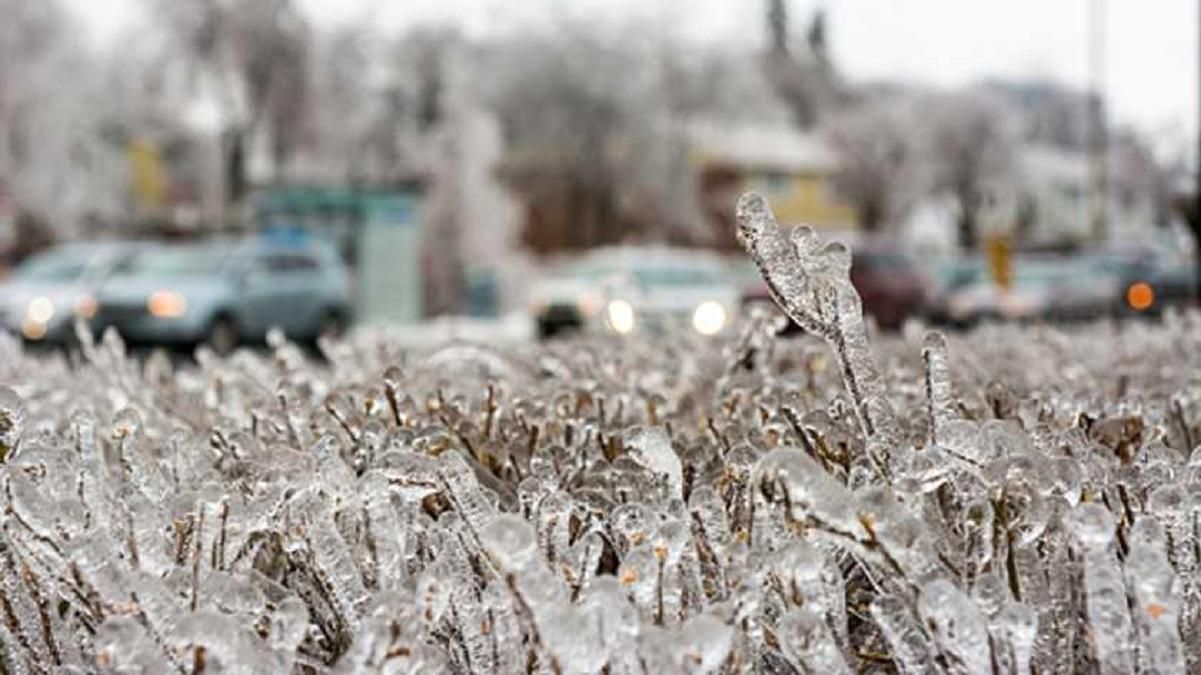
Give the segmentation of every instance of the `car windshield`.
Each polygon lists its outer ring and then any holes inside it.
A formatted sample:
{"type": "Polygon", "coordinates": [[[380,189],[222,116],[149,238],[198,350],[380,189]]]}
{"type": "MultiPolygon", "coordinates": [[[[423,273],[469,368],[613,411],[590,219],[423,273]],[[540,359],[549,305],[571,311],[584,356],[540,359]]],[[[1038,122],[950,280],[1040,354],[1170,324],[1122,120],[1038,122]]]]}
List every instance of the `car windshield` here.
{"type": "Polygon", "coordinates": [[[704,267],[662,266],[648,267],[600,265],[577,268],[570,276],[581,281],[596,282],[615,280],[627,280],[632,281],[643,287],[680,287],[714,285],[722,280],[719,272],[704,267]]]}
{"type": "Polygon", "coordinates": [[[219,273],[228,259],[230,252],[224,249],[205,248],[195,249],[163,250],[143,253],[133,257],[124,263],[118,271],[122,276],[143,277],[161,277],[206,276],[219,273]]]}
{"type": "Polygon", "coordinates": [[[43,253],[26,261],[14,272],[17,278],[26,281],[64,282],[75,281],[81,277],[88,268],[91,257],[81,252],[60,252],[43,253]]]}
{"type": "Polygon", "coordinates": [[[865,267],[873,271],[901,273],[914,271],[914,264],[910,259],[902,255],[896,254],[866,253],[868,254],[858,254],[853,257],[853,265],[865,267]]]}
{"type": "Polygon", "coordinates": [[[941,287],[949,290],[953,290],[973,285],[983,279],[986,271],[980,265],[970,261],[961,261],[941,266],[938,271],[938,280],[941,287]]]}
{"type": "Polygon", "coordinates": [[[635,269],[634,274],[640,285],[648,287],[679,287],[709,285],[717,283],[719,279],[718,275],[710,270],[702,268],[684,267],[654,267],[635,269]]]}

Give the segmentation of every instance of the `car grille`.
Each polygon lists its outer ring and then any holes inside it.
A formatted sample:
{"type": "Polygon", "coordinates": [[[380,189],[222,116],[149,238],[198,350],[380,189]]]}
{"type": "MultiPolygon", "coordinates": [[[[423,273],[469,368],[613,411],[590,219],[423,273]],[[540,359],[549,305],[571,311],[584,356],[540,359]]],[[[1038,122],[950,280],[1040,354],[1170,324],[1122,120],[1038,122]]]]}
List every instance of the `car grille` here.
{"type": "Polygon", "coordinates": [[[103,323],[107,324],[135,320],[147,314],[145,305],[139,304],[135,305],[131,304],[106,304],[100,307],[97,318],[103,323]]]}
{"type": "Polygon", "coordinates": [[[578,308],[574,304],[560,303],[555,303],[547,306],[543,313],[543,318],[547,320],[556,320],[561,321],[578,320],[580,317],[578,308]]]}

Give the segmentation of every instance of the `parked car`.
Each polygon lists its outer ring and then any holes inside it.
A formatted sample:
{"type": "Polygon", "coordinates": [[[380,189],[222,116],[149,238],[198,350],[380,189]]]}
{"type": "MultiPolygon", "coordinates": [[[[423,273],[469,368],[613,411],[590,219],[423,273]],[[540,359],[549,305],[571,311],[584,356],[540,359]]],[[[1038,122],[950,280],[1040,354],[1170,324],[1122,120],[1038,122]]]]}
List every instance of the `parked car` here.
{"type": "Polygon", "coordinates": [[[1064,321],[1089,320],[1113,315],[1118,308],[1116,302],[1124,267],[1116,264],[1114,260],[1093,255],[1071,255],[1037,256],[1016,257],[1013,262],[1012,281],[1008,288],[999,287],[980,261],[952,263],[956,268],[954,281],[946,285],[931,304],[931,318],[936,321],[959,325],[969,325],[982,320],[1041,320],[1064,321]]]}
{"type": "Polygon", "coordinates": [[[705,335],[718,334],[728,329],[737,310],[738,291],[723,259],[702,252],[667,248],[618,247],[598,250],[569,265],[565,271],[534,285],[530,294],[530,309],[538,336],[546,338],[571,330],[600,330],[621,334],[686,327],[705,335]]]}
{"type": "Polygon", "coordinates": [[[112,242],[98,243],[76,243],[54,247],[24,260],[0,287],[0,325],[32,342],[63,343],[72,339],[75,316],[91,320],[97,311],[96,291],[113,269],[136,250],[136,244],[112,242]]]}
{"type": "Polygon", "coordinates": [[[114,325],[131,342],[170,344],[207,343],[221,354],[244,342],[262,340],[270,328],[277,327],[294,340],[312,340],[322,334],[341,331],[350,319],[349,275],[335,249],[314,241],[275,241],[268,239],[245,239],[156,247],[139,252],[115,268],[98,293],[99,310],[94,320],[98,329],[114,325]]]}
{"type": "Polygon", "coordinates": [[[852,259],[851,280],[861,297],[864,313],[872,316],[881,328],[892,330],[899,329],[906,319],[919,314],[923,311],[926,298],[926,282],[914,261],[909,257],[898,252],[868,249],[855,252],[852,259]]]}
{"type": "Polygon", "coordinates": [[[1167,307],[1193,305],[1197,304],[1197,268],[1193,263],[1147,263],[1125,267],[1115,303],[1122,314],[1140,316],[1159,316],[1167,307]]]}
{"type": "MultiPolygon", "coordinates": [[[[918,315],[924,311],[927,282],[912,259],[898,252],[870,249],[855,250],[852,257],[851,280],[860,296],[864,313],[872,316],[880,327],[889,330],[898,329],[908,317],[918,315]]],[[[754,280],[743,294],[743,303],[771,303],[770,294],[755,269],[754,280]]],[[[794,332],[800,329],[790,323],[784,332],[794,332]]]]}

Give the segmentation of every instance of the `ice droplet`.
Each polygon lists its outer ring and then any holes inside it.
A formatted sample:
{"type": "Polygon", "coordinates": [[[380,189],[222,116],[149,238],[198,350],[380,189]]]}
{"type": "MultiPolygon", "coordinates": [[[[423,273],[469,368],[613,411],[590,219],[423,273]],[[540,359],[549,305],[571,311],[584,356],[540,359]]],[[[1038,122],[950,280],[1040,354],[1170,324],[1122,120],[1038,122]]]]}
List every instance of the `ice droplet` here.
{"type": "Polygon", "coordinates": [[[25,418],[25,408],[24,403],[20,396],[11,388],[0,386],[0,463],[17,447],[23,431],[25,418]]]}
{"type": "Polygon", "coordinates": [[[626,441],[626,445],[633,450],[635,458],[657,475],[663,476],[666,480],[670,497],[682,497],[683,483],[681,462],[674,450],[670,438],[662,427],[648,427],[633,433],[626,441]]]}
{"type": "Polygon", "coordinates": [[[966,595],[947,580],[941,579],[931,582],[922,588],[918,602],[919,612],[932,629],[936,640],[948,654],[953,655],[967,673],[991,673],[989,638],[986,621],[977,606],[966,595]]]}

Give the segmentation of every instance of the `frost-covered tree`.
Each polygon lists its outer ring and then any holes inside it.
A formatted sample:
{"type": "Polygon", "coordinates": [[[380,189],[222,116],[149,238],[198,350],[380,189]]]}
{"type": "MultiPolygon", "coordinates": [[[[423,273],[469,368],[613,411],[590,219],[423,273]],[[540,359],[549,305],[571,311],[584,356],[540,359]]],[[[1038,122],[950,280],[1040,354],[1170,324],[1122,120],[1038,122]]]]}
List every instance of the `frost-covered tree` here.
{"type": "Polygon", "coordinates": [[[301,145],[306,127],[308,105],[310,30],[291,0],[259,0],[253,3],[228,0],[150,0],[156,23],[174,37],[171,46],[182,49],[182,55],[192,61],[194,75],[215,83],[228,136],[237,148],[236,156],[244,153],[243,145],[257,137],[264,140],[274,175],[279,176],[301,145]]]}
{"type": "Polygon", "coordinates": [[[908,101],[887,97],[866,100],[833,118],[826,126],[826,136],[838,159],[838,170],[834,177],[835,188],[855,207],[860,228],[868,232],[878,232],[893,223],[905,213],[921,189],[925,176],[920,135],[922,128],[908,101]]]}
{"type": "Polygon", "coordinates": [[[0,233],[1,244],[22,252],[32,248],[21,239],[46,240],[51,233],[69,234],[85,213],[111,206],[103,189],[110,173],[103,147],[103,92],[98,80],[100,70],[75,35],[75,27],[62,5],[55,0],[31,3],[20,0],[0,0],[0,189],[7,193],[17,209],[19,226],[16,232],[0,233]]]}
{"type": "MultiPolygon", "coordinates": [[[[655,45],[648,46],[633,39],[565,25],[559,33],[532,35],[490,47],[488,96],[502,123],[509,151],[502,173],[524,200],[528,211],[524,242],[538,252],[589,247],[631,239],[674,239],[694,222],[678,178],[687,175],[687,151],[680,123],[682,110],[673,109],[665,80],[667,71],[655,45]]],[[[678,102],[688,100],[689,93],[677,88],[678,102]]]]}
{"type": "Polygon", "coordinates": [[[980,91],[970,90],[947,95],[932,102],[931,125],[931,155],[935,187],[952,195],[958,206],[957,232],[959,245],[966,250],[974,248],[978,240],[981,215],[995,197],[993,187],[1006,181],[1013,170],[1017,140],[1015,131],[1009,122],[1002,102],[980,91]]]}

